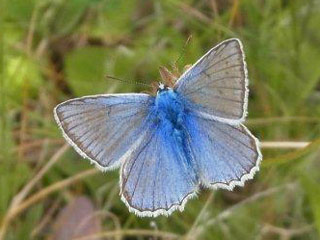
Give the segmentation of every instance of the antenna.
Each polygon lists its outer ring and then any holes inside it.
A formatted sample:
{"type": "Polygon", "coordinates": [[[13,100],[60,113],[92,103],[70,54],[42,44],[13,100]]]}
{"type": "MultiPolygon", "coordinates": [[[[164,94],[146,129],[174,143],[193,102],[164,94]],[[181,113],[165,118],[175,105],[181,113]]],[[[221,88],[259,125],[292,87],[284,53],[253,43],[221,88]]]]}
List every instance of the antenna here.
{"type": "Polygon", "coordinates": [[[119,81],[126,83],[138,85],[146,86],[151,88],[152,86],[149,84],[147,84],[142,82],[127,80],[120,79],[109,75],[107,75],[104,77],[111,79],[119,81]]]}
{"type": "Polygon", "coordinates": [[[179,56],[175,61],[173,64],[173,67],[176,71],[177,69],[177,64],[182,58],[183,57],[184,57],[186,50],[187,46],[190,42],[192,38],[192,35],[189,35],[189,36],[185,43],[179,56]]]}

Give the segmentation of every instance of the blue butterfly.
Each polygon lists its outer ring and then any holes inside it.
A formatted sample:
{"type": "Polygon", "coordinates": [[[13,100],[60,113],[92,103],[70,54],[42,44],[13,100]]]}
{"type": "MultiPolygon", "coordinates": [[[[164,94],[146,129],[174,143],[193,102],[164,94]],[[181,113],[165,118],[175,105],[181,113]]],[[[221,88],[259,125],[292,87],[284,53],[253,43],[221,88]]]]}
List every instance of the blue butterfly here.
{"type": "Polygon", "coordinates": [[[242,43],[237,39],[229,39],[212,48],[190,68],[173,85],[160,83],[155,96],[142,93],[95,95],[72,99],[58,105],[54,110],[55,118],[66,139],[81,156],[88,159],[103,171],[111,170],[120,167],[120,197],[130,210],[139,216],[148,216],[169,215],[176,210],[182,211],[187,201],[196,195],[200,186],[212,189],[221,188],[231,190],[236,186],[243,186],[245,181],[252,178],[258,170],[262,157],[259,147],[259,142],[242,123],[247,115],[248,89],[248,78],[242,43]]]}

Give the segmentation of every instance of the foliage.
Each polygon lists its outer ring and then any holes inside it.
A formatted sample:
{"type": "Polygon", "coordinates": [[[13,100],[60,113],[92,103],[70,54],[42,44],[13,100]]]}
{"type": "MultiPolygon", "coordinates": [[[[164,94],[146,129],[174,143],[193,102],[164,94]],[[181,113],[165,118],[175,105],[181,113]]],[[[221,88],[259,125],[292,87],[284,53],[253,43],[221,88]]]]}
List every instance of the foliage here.
{"type": "Polygon", "coordinates": [[[320,107],[320,3],[316,0],[256,0],[199,0],[149,0],[0,0],[0,192],[0,239],[49,239],[55,234],[58,216],[64,208],[78,196],[86,196],[100,213],[102,226],[98,234],[121,239],[144,239],[147,235],[156,238],[216,239],[320,239],[320,163],[319,159],[320,107]],[[121,79],[150,83],[159,79],[158,67],[164,65],[170,68],[177,58],[179,69],[196,60],[215,44],[229,37],[238,37],[243,41],[248,63],[250,82],[250,93],[248,127],[263,141],[313,141],[310,146],[300,150],[273,148],[263,149],[264,161],[260,173],[243,188],[238,188],[233,192],[218,190],[214,192],[203,190],[199,196],[188,203],[184,212],[177,212],[168,218],[160,217],[156,219],[138,218],[129,212],[118,196],[118,172],[99,173],[71,149],[67,147],[54,121],[52,110],[57,103],[76,96],[113,92],[136,92],[150,90],[143,87],[106,79],[104,75],[111,75],[121,79]],[[193,39],[184,48],[185,42],[191,34],[193,39]]]}

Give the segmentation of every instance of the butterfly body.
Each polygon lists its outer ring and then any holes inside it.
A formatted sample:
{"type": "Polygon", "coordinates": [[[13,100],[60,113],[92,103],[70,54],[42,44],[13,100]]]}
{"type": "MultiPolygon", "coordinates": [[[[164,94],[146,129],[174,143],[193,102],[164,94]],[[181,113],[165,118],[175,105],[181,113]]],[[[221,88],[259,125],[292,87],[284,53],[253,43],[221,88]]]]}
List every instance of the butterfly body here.
{"type": "Polygon", "coordinates": [[[168,89],[158,92],[155,101],[155,112],[158,120],[160,125],[161,124],[164,131],[167,131],[167,134],[175,134],[181,137],[183,129],[183,120],[185,112],[183,103],[176,92],[172,89],[168,89]]]}
{"type": "Polygon", "coordinates": [[[237,39],[230,39],[221,43],[210,50],[191,67],[170,87],[159,84],[156,96],[141,93],[96,95],[73,99],[69,100],[58,105],[54,110],[55,118],[62,131],[65,138],[81,156],[87,158],[101,170],[110,170],[120,166],[120,190],[121,198],[131,211],[140,216],[148,216],[169,215],[177,209],[182,211],[187,201],[196,194],[201,186],[213,189],[220,188],[231,190],[236,186],[243,186],[246,180],[251,179],[258,170],[262,157],[259,147],[259,142],[242,123],[245,119],[247,111],[248,91],[248,81],[246,65],[241,42],[237,39]]]}
{"type": "MultiPolygon", "coordinates": [[[[188,135],[187,130],[185,127],[185,119],[187,116],[187,112],[184,105],[185,103],[182,97],[174,90],[170,88],[165,88],[164,90],[158,91],[157,95],[155,99],[155,111],[151,114],[154,114],[158,121],[158,127],[159,131],[157,133],[163,140],[167,142],[172,146],[174,146],[174,150],[175,154],[182,156],[181,160],[181,164],[183,164],[189,168],[189,171],[194,173],[194,167],[195,167],[190,154],[190,148],[186,140],[188,135]]],[[[192,176],[193,181],[197,181],[196,175],[192,176]]]]}

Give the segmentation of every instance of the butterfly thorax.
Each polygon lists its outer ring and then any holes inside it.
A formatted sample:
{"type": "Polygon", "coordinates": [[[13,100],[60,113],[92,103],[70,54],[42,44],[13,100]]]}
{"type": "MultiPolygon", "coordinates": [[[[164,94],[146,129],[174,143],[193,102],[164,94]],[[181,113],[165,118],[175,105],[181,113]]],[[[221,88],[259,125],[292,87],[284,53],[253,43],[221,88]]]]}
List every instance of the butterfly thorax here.
{"type": "Polygon", "coordinates": [[[161,123],[165,125],[168,130],[175,131],[180,131],[182,128],[182,124],[184,112],[183,104],[179,98],[179,96],[173,89],[169,88],[165,88],[164,90],[160,91],[158,91],[155,102],[156,112],[157,112],[157,116],[161,123]]]}

